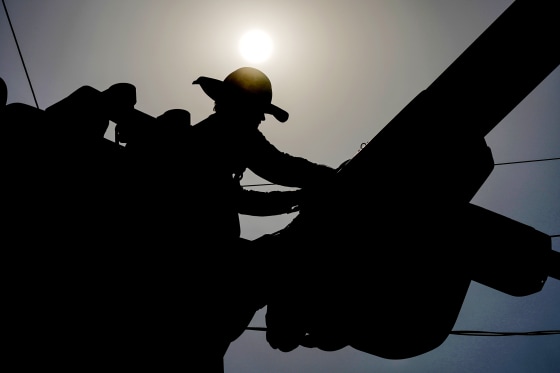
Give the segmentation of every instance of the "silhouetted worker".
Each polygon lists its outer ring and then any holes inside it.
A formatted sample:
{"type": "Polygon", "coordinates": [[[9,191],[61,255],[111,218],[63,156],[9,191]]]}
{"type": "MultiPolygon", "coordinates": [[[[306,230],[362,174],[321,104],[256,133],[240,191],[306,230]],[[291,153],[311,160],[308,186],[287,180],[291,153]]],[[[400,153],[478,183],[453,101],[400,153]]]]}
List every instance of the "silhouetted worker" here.
{"type": "Polygon", "coordinates": [[[187,172],[194,177],[188,190],[192,197],[191,212],[196,211],[190,230],[202,244],[204,251],[202,257],[210,261],[208,268],[219,283],[218,288],[202,290],[215,292],[203,318],[214,328],[214,332],[207,331],[208,336],[218,352],[221,359],[229,344],[241,334],[257,310],[266,304],[264,290],[254,286],[263,278],[258,275],[263,273],[262,254],[258,253],[249,241],[240,239],[239,213],[254,215],[269,215],[289,212],[300,203],[300,191],[270,193],[245,191],[239,184],[246,168],[273,184],[301,188],[313,188],[328,181],[336,173],[333,168],[282,152],[272,145],[258,129],[266,114],[272,114],[279,122],[285,122],[288,118],[287,112],[272,104],[272,91],[270,79],[262,72],[252,67],[242,67],[232,72],[222,81],[206,77],[199,77],[192,84],[199,84],[206,94],[215,101],[214,114],[194,125],[189,135],[192,140],[190,152],[191,156],[187,172]],[[214,269],[220,263],[221,271],[214,269]]]}
{"type": "Polygon", "coordinates": [[[220,238],[238,238],[240,233],[238,216],[239,206],[232,205],[239,202],[240,182],[245,170],[249,169],[259,176],[275,184],[292,187],[304,188],[319,185],[334,174],[334,169],[326,166],[313,163],[303,158],[291,156],[280,151],[270,143],[258,129],[261,122],[265,120],[265,114],[272,114],[279,122],[285,122],[288,118],[288,113],[271,103],[272,95],[271,83],[267,76],[257,69],[244,67],[234,71],[222,81],[205,77],[198,78],[192,84],[200,84],[201,88],[215,101],[215,113],[194,126],[191,135],[195,140],[196,154],[197,158],[193,165],[196,169],[196,175],[203,175],[204,188],[216,189],[216,193],[210,206],[215,208],[205,208],[211,231],[215,231],[216,224],[224,230],[220,238]]]}

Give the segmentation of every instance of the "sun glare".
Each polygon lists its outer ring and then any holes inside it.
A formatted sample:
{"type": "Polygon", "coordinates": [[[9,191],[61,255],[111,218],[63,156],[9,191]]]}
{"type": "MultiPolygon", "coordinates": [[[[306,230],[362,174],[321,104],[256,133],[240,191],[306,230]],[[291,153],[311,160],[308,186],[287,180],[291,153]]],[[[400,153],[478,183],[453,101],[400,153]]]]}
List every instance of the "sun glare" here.
{"type": "Polygon", "coordinates": [[[254,63],[262,62],[268,59],[272,53],[273,45],[272,41],[268,34],[260,30],[252,30],[245,33],[239,41],[239,50],[242,56],[248,61],[254,63]]]}

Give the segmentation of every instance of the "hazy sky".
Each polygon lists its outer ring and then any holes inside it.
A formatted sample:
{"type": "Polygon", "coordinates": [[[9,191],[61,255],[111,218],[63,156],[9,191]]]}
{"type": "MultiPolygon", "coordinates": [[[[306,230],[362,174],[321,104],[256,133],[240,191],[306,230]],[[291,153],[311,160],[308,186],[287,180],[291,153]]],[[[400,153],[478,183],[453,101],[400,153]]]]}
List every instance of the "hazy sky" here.
{"type": "MultiPolygon", "coordinates": [[[[335,167],[356,154],[361,143],[369,141],[413,98],[425,89],[511,4],[511,0],[345,0],[195,1],[181,0],[5,0],[39,105],[43,110],[85,84],[103,90],[120,81],[134,84],[137,89],[137,108],[156,117],[171,108],[189,109],[194,125],[212,112],[213,102],[192,81],[202,75],[221,79],[238,67],[250,65],[265,71],[273,83],[274,103],[291,113],[287,123],[280,124],[270,117],[260,126],[265,136],[281,150],[335,167]],[[257,27],[269,33],[275,45],[271,59],[256,65],[243,60],[236,46],[244,31],[257,27]]],[[[262,332],[248,331],[233,343],[226,356],[226,373],[271,372],[382,372],[557,373],[560,366],[560,336],[488,337],[450,336],[442,346],[421,356],[396,362],[347,348],[332,353],[301,347],[287,354],[269,347],[262,332]]],[[[497,166],[474,199],[474,203],[531,226],[550,235],[560,234],[560,161],[497,166]]],[[[558,68],[486,137],[496,163],[560,157],[560,72],[558,68]]],[[[472,282],[455,329],[502,331],[560,330],[560,282],[550,278],[540,293],[518,299],[472,282]]],[[[8,84],[8,102],[22,102],[34,106],[34,100],[4,11],[0,14],[0,75],[8,84]]],[[[266,218],[242,218],[242,235],[251,239],[284,227],[294,215],[266,218]]],[[[253,320],[252,326],[264,326],[264,308],[253,320]]],[[[248,173],[242,183],[251,184],[262,181],[248,173]]],[[[552,247],[560,252],[560,239],[554,238],[552,247]]]]}

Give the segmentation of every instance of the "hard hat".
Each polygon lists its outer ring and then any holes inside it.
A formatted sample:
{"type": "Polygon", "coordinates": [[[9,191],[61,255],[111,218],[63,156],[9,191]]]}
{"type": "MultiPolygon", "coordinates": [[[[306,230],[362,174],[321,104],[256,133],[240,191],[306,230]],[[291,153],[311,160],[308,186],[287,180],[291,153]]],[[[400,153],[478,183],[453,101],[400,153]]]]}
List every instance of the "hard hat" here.
{"type": "Polygon", "coordinates": [[[272,97],[272,92],[271,83],[268,77],[258,69],[250,67],[242,67],[230,73],[223,81],[202,76],[195,80],[192,84],[199,84],[205,93],[216,102],[229,101],[248,101],[256,105],[261,107],[264,113],[272,114],[278,121],[283,122],[287,121],[289,114],[282,109],[271,103],[272,97]]]}

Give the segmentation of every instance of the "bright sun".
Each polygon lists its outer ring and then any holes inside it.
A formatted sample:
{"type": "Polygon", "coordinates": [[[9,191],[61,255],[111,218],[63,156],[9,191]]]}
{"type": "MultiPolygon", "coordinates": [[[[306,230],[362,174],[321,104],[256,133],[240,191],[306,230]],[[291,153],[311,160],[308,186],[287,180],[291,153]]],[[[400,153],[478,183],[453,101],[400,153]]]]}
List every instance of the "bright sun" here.
{"type": "Polygon", "coordinates": [[[254,63],[262,62],[269,58],[272,53],[273,45],[271,38],[264,32],[260,30],[252,30],[245,33],[239,41],[239,50],[242,56],[248,61],[254,63]]]}

